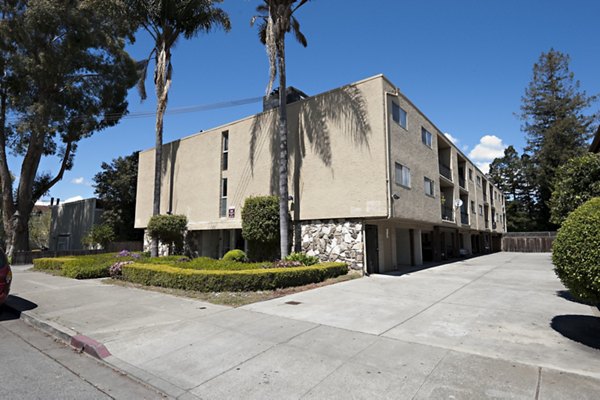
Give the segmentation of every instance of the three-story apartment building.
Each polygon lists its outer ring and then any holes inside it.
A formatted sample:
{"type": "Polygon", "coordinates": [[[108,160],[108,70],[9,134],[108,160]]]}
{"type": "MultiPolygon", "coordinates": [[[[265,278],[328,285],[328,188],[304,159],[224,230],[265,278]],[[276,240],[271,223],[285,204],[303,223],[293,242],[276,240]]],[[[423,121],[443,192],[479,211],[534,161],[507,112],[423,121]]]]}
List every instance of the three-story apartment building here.
{"type": "MultiPolygon", "coordinates": [[[[499,249],[500,237],[506,226],[503,194],[485,176],[432,122],[383,75],[379,75],[311,97],[295,96],[296,101],[288,105],[290,211],[294,227],[293,248],[327,260],[343,260],[353,267],[370,273],[391,271],[457,256],[484,253],[499,249]]],[[[278,170],[277,109],[267,109],[262,113],[164,145],[161,213],[186,214],[189,221],[188,244],[198,255],[218,257],[233,248],[244,248],[241,232],[241,209],[247,196],[277,194],[278,170]]],[[[135,227],[145,228],[151,215],[153,185],[154,149],[140,153],[135,227]]]]}

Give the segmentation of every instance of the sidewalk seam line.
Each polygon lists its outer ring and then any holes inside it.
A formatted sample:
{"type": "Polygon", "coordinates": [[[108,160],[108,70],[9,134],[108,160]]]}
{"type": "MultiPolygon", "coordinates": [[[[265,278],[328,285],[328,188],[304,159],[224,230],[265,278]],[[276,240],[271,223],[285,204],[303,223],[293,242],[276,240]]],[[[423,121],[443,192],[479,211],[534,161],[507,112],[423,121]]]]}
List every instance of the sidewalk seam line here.
{"type": "Polygon", "coordinates": [[[245,363],[254,359],[272,349],[276,347],[287,343],[293,339],[305,333],[307,333],[323,325],[320,324],[317,324],[317,325],[304,331],[297,334],[282,342],[277,343],[249,358],[216,375],[189,389],[188,392],[197,388],[211,381],[245,363]]]}

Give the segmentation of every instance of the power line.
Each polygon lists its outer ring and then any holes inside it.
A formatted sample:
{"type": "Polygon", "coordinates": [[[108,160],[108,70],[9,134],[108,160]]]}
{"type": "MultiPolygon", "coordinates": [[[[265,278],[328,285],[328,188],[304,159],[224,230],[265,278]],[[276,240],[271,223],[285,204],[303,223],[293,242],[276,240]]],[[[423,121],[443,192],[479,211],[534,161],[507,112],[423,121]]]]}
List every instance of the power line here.
{"type": "MultiPolygon", "coordinates": [[[[250,104],[257,103],[263,100],[263,97],[255,97],[251,98],[241,99],[214,103],[181,107],[177,108],[167,109],[164,115],[174,115],[198,112],[235,107],[250,104]]],[[[156,116],[156,111],[138,111],[126,114],[116,113],[108,113],[104,115],[104,119],[108,120],[129,119],[152,117],[156,116]]],[[[15,121],[19,119],[18,117],[8,117],[7,121],[15,121]]],[[[77,119],[77,117],[74,117],[70,120],[77,119]]]]}

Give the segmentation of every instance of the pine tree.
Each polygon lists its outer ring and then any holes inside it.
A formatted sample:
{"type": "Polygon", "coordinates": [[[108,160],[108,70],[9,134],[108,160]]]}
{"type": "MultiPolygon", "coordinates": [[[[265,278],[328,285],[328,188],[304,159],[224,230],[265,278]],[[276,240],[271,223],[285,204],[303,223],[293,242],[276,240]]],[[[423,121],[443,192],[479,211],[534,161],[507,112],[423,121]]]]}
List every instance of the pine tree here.
{"type": "Polygon", "coordinates": [[[525,150],[530,156],[536,204],[538,209],[537,219],[539,228],[547,230],[556,229],[550,222],[550,211],[548,203],[552,193],[552,186],[558,166],[570,159],[584,153],[587,147],[586,143],[592,133],[592,127],[595,117],[583,114],[595,100],[596,96],[589,96],[580,89],[580,83],[574,79],[574,75],[569,68],[569,56],[553,49],[546,53],[542,53],[538,61],[533,68],[533,78],[523,96],[521,108],[522,129],[527,135],[527,146],[525,150]]]}

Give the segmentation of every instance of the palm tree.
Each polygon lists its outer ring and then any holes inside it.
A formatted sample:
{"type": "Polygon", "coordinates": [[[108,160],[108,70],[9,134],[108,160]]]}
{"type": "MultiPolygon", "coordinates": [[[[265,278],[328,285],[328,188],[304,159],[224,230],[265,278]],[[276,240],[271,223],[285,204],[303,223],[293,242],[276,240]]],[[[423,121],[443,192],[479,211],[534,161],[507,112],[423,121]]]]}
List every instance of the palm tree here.
{"type": "Polygon", "coordinates": [[[280,250],[282,259],[288,255],[289,229],[288,200],[288,155],[287,136],[288,132],[287,123],[287,100],[285,45],[285,34],[292,32],[299,43],[306,47],[307,40],[300,30],[300,24],[294,16],[295,12],[309,0],[263,0],[264,3],[257,7],[258,16],[253,17],[251,24],[255,24],[256,19],[260,20],[259,27],[259,39],[266,46],[270,67],[270,74],[266,94],[270,95],[275,78],[279,75],[279,125],[278,129],[279,141],[279,200],[280,222],[280,250]]]}
{"type": "MultiPolygon", "coordinates": [[[[138,87],[142,100],[146,99],[145,81],[149,64],[153,56],[155,62],[154,81],[157,98],[156,124],[155,167],[153,202],[153,215],[158,215],[160,211],[161,173],[162,158],[163,124],[164,114],[167,108],[168,94],[172,81],[172,71],[171,52],[181,35],[186,39],[190,39],[196,36],[201,32],[209,32],[215,27],[221,27],[226,31],[230,31],[230,21],[228,15],[221,9],[214,6],[224,0],[129,0],[129,9],[135,23],[142,27],[152,38],[154,42],[154,46],[147,59],[139,63],[140,71],[140,79],[138,83],[138,87]]],[[[151,248],[151,255],[155,258],[158,254],[158,241],[153,238],[151,248]]]]}

